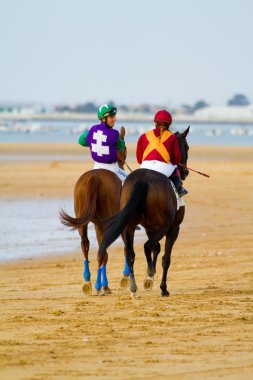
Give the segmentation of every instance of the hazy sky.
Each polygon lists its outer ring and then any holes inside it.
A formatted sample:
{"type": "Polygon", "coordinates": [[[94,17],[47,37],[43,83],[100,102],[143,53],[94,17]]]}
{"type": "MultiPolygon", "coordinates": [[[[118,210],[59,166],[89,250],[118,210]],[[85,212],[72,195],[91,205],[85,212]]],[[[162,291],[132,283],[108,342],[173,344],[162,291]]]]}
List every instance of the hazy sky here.
{"type": "Polygon", "coordinates": [[[0,0],[0,101],[28,101],[48,103],[71,103],[92,101],[102,103],[111,99],[117,104],[155,103],[168,105],[193,104],[201,98],[212,104],[222,105],[236,93],[244,93],[253,103],[253,0],[68,0],[0,0]]]}

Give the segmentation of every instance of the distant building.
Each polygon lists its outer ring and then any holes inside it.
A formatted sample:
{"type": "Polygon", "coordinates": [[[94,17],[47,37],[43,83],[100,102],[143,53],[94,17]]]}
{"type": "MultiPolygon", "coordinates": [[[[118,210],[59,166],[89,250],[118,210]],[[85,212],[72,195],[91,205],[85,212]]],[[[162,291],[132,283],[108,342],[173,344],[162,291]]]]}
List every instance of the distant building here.
{"type": "Polygon", "coordinates": [[[5,112],[9,113],[26,115],[30,115],[38,113],[47,113],[51,111],[52,107],[45,106],[40,104],[27,103],[19,102],[0,102],[0,112],[5,112]]]}
{"type": "Polygon", "coordinates": [[[227,106],[215,107],[217,106],[210,107],[206,107],[202,109],[200,109],[194,112],[194,117],[196,117],[196,119],[203,120],[208,120],[213,121],[217,120],[224,121],[243,121],[248,122],[252,121],[253,123],[253,104],[251,104],[247,106],[227,106]]]}

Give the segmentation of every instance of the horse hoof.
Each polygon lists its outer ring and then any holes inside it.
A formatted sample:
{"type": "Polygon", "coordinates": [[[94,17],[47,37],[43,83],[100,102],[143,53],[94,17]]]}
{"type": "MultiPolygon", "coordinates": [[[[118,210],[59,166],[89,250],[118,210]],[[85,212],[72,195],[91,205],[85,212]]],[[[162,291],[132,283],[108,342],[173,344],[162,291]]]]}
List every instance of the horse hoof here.
{"type": "Polygon", "coordinates": [[[166,290],[163,290],[161,293],[162,296],[165,297],[169,297],[170,293],[166,290]]]}
{"type": "Polygon", "coordinates": [[[134,299],[139,298],[139,296],[137,292],[131,292],[131,298],[134,299]]]}
{"type": "Polygon", "coordinates": [[[109,287],[107,286],[105,287],[103,287],[103,293],[100,295],[108,295],[112,293],[109,287]]]}
{"type": "Polygon", "coordinates": [[[92,287],[91,282],[85,282],[82,288],[83,293],[86,295],[90,295],[92,292],[92,287]]]}
{"type": "Polygon", "coordinates": [[[151,291],[153,287],[153,279],[149,278],[146,278],[144,281],[144,289],[147,291],[151,291]]]}
{"type": "Polygon", "coordinates": [[[130,281],[129,276],[126,276],[122,277],[122,278],[120,282],[120,287],[123,289],[127,288],[129,284],[130,281]]]}

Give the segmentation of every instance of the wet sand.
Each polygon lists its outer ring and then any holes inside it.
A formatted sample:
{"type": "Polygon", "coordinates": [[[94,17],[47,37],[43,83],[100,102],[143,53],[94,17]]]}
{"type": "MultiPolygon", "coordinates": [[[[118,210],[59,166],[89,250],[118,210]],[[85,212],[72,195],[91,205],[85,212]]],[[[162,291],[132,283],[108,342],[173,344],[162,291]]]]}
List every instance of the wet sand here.
{"type": "MultiPolygon", "coordinates": [[[[131,300],[128,290],[121,290],[119,284],[123,267],[123,248],[113,245],[109,251],[108,275],[112,294],[105,297],[95,296],[84,296],[82,292],[82,253],[78,251],[71,255],[51,256],[41,259],[25,260],[2,264],[0,268],[1,300],[1,312],[0,379],[25,379],[42,380],[87,378],[92,379],[237,379],[251,379],[253,375],[252,287],[253,271],[252,259],[253,249],[253,148],[190,147],[189,167],[211,174],[209,180],[192,172],[184,185],[190,192],[186,198],[186,216],[173,251],[172,262],[168,276],[169,298],[161,298],[159,288],[161,277],[161,255],[158,260],[158,269],[153,290],[145,293],[142,285],[146,270],[146,265],[141,242],[136,244],[136,275],[140,298],[131,300]]],[[[0,144],[0,199],[9,199],[54,198],[71,196],[76,181],[82,172],[92,168],[90,157],[74,145],[54,144],[0,144]],[[62,161],[57,159],[57,155],[66,153],[81,156],[74,161],[62,161]],[[22,160],[22,155],[43,154],[46,160],[32,161],[22,160]],[[8,155],[19,154],[19,162],[9,160],[1,161],[1,154],[8,155]],[[47,158],[57,153],[51,160],[47,158]]],[[[93,249],[90,254],[93,285],[96,271],[96,253],[93,249]]],[[[133,169],[137,166],[134,160],[134,150],[131,145],[128,149],[128,164],[133,169]]]]}

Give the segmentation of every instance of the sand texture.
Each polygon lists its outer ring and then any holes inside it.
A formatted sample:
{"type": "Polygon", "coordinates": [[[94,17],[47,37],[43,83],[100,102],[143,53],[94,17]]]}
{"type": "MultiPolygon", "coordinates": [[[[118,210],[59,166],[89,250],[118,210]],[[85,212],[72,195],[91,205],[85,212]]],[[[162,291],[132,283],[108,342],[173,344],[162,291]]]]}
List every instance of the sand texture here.
{"type": "MultiPolygon", "coordinates": [[[[107,296],[86,296],[81,292],[82,284],[83,259],[80,251],[70,254],[4,263],[0,265],[0,289],[1,295],[0,379],[52,380],[57,379],[189,379],[253,379],[252,287],[253,283],[253,148],[191,147],[189,154],[189,166],[209,174],[209,180],[192,172],[184,185],[190,191],[186,198],[186,214],[179,237],[174,247],[168,278],[168,287],[172,295],[168,298],[160,297],[161,265],[162,252],[158,259],[157,271],[153,291],[144,292],[143,283],[146,273],[146,263],[143,251],[144,240],[136,243],[136,277],[140,299],[130,299],[129,289],[121,290],[119,284],[123,268],[123,247],[114,245],[109,250],[108,276],[112,294],[107,296]]],[[[18,155],[18,160],[0,160],[0,200],[7,200],[39,198],[38,199],[72,197],[74,185],[81,173],[93,167],[88,154],[83,154],[79,147],[73,145],[13,144],[0,144],[0,157],[18,155]],[[74,161],[58,159],[58,155],[73,155],[74,161]],[[35,160],[35,155],[42,155],[45,159],[35,160]],[[30,154],[33,160],[26,159],[30,154]]],[[[96,250],[92,249],[90,256],[93,286],[96,274],[96,250]]],[[[129,146],[128,151],[128,163],[133,169],[137,167],[134,156],[134,146],[129,146]]]]}

